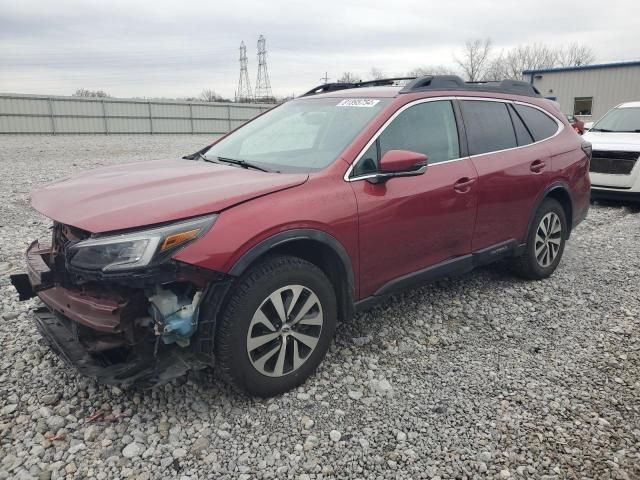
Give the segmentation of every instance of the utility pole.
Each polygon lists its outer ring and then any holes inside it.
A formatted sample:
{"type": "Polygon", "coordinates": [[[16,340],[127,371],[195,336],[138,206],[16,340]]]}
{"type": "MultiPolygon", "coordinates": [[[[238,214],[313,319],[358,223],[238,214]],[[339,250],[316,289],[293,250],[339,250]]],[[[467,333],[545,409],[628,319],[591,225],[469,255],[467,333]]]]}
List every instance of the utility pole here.
{"type": "Polygon", "coordinates": [[[248,63],[246,52],[246,47],[243,40],[240,45],[240,55],[239,59],[240,63],[240,74],[236,96],[236,100],[240,102],[248,102],[252,100],[253,94],[250,82],[248,75],[248,71],[247,67],[248,63]]]}
{"type": "Polygon", "coordinates": [[[255,93],[255,99],[258,101],[273,101],[273,95],[271,89],[270,81],[268,73],[266,57],[267,56],[266,45],[266,40],[264,36],[260,34],[257,44],[258,66],[258,70],[255,93]]]}
{"type": "Polygon", "coordinates": [[[320,78],[320,80],[323,80],[325,85],[326,84],[327,84],[329,79],[328,74],[329,73],[325,72],[325,76],[320,78]]]}

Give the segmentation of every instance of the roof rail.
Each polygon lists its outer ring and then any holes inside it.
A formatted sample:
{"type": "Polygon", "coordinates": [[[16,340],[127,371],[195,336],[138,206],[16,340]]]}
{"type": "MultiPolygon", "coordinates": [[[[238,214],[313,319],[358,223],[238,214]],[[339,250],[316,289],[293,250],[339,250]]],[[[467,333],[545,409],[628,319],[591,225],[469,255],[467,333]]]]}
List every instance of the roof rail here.
{"type": "Polygon", "coordinates": [[[472,91],[510,94],[534,97],[541,97],[540,93],[534,86],[527,82],[507,79],[499,81],[466,82],[457,75],[428,75],[419,77],[399,77],[373,80],[362,82],[339,82],[320,85],[301,95],[306,96],[341,90],[378,86],[398,86],[400,81],[410,81],[398,92],[402,94],[434,90],[449,90],[472,91]]]}
{"type": "Polygon", "coordinates": [[[391,86],[398,85],[398,82],[408,80],[413,80],[417,77],[396,77],[392,78],[379,79],[362,82],[339,82],[322,84],[310,90],[301,96],[308,96],[323,93],[347,89],[378,86],[391,86]]]}
{"type": "Polygon", "coordinates": [[[417,78],[405,86],[399,93],[403,94],[417,92],[432,90],[460,90],[510,94],[537,97],[541,96],[539,92],[534,86],[527,82],[507,79],[500,81],[466,82],[459,77],[454,75],[442,75],[438,76],[424,76],[417,78]]]}

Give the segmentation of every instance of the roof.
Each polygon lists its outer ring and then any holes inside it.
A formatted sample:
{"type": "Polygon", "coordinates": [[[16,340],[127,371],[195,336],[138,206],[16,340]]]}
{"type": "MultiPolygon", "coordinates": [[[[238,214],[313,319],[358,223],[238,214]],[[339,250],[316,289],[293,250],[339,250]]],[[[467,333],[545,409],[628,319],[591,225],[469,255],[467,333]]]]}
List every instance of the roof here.
{"type": "Polygon", "coordinates": [[[527,74],[546,73],[551,73],[571,71],[576,71],[600,69],[619,68],[629,67],[640,66],[640,61],[628,61],[624,62],[620,62],[603,64],[595,64],[578,66],[566,67],[549,68],[545,69],[533,70],[525,70],[522,72],[525,76],[527,74]]]}
{"type": "Polygon", "coordinates": [[[617,107],[615,108],[639,108],[640,106],[640,101],[635,101],[631,102],[626,102],[621,104],[617,107]]]}

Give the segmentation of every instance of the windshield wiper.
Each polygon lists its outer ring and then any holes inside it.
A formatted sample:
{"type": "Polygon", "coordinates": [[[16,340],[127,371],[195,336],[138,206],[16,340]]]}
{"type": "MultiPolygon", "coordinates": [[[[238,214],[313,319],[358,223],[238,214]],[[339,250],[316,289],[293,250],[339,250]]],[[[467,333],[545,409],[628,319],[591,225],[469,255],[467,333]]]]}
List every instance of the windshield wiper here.
{"type": "MultiPolygon", "coordinates": [[[[215,157],[217,161],[221,162],[228,163],[240,166],[246,169],[250,169],[249,168],[265,172],[269,172],[270,171],[253,163],[249,162],[245,160],[240,160],[222,157],[215,157]]],[[[213,160],[203,157],[207,161],[213,162],[213,160]]]]}
{"type": "Polygon", "coordinates": [[[182,157],[182,159],[189,160],[197,160],[199,159],[204,161],[214,163],[218,163],[214,161],[205,157],[205,156],[199,151],[192,154],[186,155],[182,157]]]}
{"type": "Polygon", "coordinates": [[[593,128],[589,131],[603,132],[607,132],[609,133],[614,132],[613,130],[598,128],[593,128]]]}
{"type": "Polygon", "coordinates": [[[199,152],[195,154],[197,158],[201,159],[203,161],[211,163],[220,163],[212,159],[208,158],[201,153],[200,154],[199,152]]]}

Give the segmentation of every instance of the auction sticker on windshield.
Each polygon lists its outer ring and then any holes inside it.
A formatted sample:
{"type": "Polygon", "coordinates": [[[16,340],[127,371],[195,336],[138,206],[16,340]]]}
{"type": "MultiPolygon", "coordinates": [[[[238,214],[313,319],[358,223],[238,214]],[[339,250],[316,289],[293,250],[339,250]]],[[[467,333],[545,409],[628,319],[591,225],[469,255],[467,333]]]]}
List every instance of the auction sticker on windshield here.
{"type": "Polygon", "coordinates": [[[370,108],[376,105],[381,100],[375,99],[346,99],[339,102],[336,106],[341,107],[359,107],[370,108]]]}

